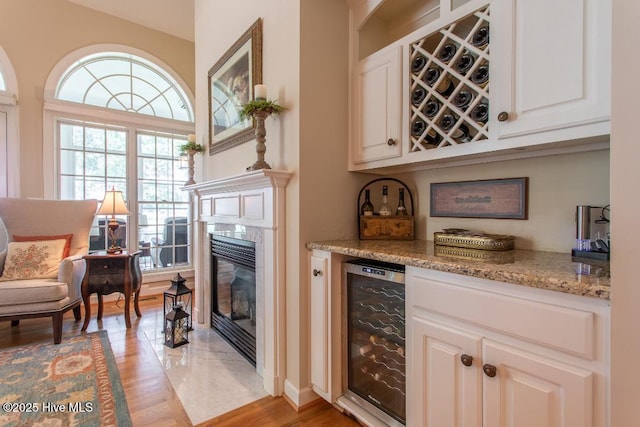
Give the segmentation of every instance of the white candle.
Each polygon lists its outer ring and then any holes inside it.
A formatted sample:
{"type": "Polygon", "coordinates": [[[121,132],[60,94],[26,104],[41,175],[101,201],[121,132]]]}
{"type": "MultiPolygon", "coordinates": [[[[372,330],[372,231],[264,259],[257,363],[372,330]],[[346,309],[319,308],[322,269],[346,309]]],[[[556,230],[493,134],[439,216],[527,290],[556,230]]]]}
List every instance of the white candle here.
{"type": "Polygon", "coordinates": [[[266,85],[258,84],[254,86],[254,99],[258,100],[259,99],[263,99],[263,100],[267,98],[267,89],[266,85]]]}
{"type": "Polygon", "coordinates": [[[196,140],[196,135],[194,134],[188,134],[188,142],[190,143],[194,143],[196,140]]]}

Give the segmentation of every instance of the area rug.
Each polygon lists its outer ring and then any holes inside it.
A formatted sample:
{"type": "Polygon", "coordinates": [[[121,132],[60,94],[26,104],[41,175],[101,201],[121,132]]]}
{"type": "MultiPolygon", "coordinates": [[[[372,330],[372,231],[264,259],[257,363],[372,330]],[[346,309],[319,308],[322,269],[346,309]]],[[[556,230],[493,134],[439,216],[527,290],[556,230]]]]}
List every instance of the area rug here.
{"type": "Polygon", "coordinates": [[[122,385],[106,330],[72,337],[64,337],[61,344],[36,344],[0,350],[0,426],[132,426],[131,421],[122,385]]]}

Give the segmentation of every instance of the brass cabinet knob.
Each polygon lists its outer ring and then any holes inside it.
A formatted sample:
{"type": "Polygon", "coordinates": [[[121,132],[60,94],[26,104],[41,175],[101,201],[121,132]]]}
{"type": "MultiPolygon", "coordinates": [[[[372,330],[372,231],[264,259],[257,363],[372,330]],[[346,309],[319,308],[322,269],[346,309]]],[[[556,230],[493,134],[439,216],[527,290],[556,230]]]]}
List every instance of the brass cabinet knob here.
{"type": "Polygon", "coordinates": [[[473,361],[473,357],[469,355],[465,354],[462,354],[461,357],[461,361],[463,365],[468,367],[472,365],[473,361]]]}
{"type": "Polygon", "coordinates": [[[485,364],[483,367],[483,371],[487,376],[492,378],[496,376],[497,372],[497,368],[494,366],[490,364],[485,364]]]}
{"type": "Polygon", "coordinates": [[[321,275],[322,273],[321,271],[317,269],[313,269],[313,272],[312,273],[314,277],[317,277],[321,275]]]}
{"type": "Polygon", "coordinates": [[[396,145],[396,140],[395,140],[391,138],[390,137],[387,141],[387,145],[389,146],[393,146],[396,145]]]}
{"type": "Polygon", "coordinates": [[[499,113],[497,117],[498,121],[503,122],[508,120],[509,119],[509,115],[508,112],[503,111],[499,113]]]}

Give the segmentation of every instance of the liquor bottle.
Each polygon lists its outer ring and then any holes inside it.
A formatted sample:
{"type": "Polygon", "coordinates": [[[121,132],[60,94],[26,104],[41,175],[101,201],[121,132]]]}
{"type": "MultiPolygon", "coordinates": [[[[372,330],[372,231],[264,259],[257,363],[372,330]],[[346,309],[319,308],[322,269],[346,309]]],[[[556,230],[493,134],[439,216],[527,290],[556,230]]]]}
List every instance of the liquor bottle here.
{"type": "Polygon", "coordinates": [[[475,84],[480,87],[485,87],[489,80],[489,66],[485,63],[476,68],[469,79],[475,84]]]}
{"type": "Polygon", "coordinates": [[[406,209],[404,201],[404,188],[399,188],[399,200],[397,209],[395,215],[401,216],[405,216],[408,215],[407,209],[406,209]]]}
{"type": "MultiPolygon", "coordinates": [[[[439,93],[446,97],[450,95],[453,91],[455,89],[455,85],[448,76],[445,76],[438,85],[436,89],[439,93]]],[[[431,87],[433,87],[440,77],[441,73],[440,69],[436,67],[430,67],[425,73],[424,81],[431,87]]]]}
{"type": "Polygon", "coordinates": [[[425,57],[423,55],[419,54],[413,59],[411,66],[411,69],[414,74],[418,74],[424,67],[425,66],[427,61],[425,57]]]}
{"type": "Polygon", "coordinates": [[[456,124],[457,120],[457,118],[452,114],[448,112],[445,112],[445,114],[443,114],[439,125],[442,130],[448,133],[451,128],[456,124]]]}
{"type": "Polygon", "coordinates": [[[473,108],[470,114],[471,119],[475,121],[480,124],[484,124],[488,121],[489,111],[488,113],[489,108],[488,103],[484,100],[483,100],[473,108]]]}
{"type": "Polygon", "coordinates": [[[463,143],[468,142],[471,140],[471,136],[469,132],[469,129],[467,125],[463,123],[461,123],[456,130],[453,131],[450,135],[451,137],[459,143],[463,143]]]}
{"type": "Polygon", "coordinates": [[[426,129],[426,124],[422,119],[418,118],[416,118],[412,124],[411,131],[411,132],[414,137],[419,138],[426,129]]]}
{"type": "Polygon", "coordinates": [[[426,94],[426,90],[423,87],[419,86],[417,88],[413,90],[411,98],[411,101],[414,106],[419,106],[425,98],[427,93],[426,94]]]}
{"type": "Polygon", "coordinates": [[[388,195],[388,186],[384,185],[383,184],[382,191],[382,204],[380,207],[379,212],[380,216],[390,216],[391,214],[391,210],[387,204],[388,200],[387,201],[388,195]]]}
{"type": "Polygon", "coordinates": [[[424,139],[425,143],[433,147],[438,147],[440,143],[442,140],[442,136],[436,131],[432,128],[427,132],[427,133],[424,139]]]}
{"type": "Polygon", "coordinates": [[[427,118],[432,118],[437,114],[440,109],[441,105],[439,101],[433,98],[431,98],[426,104],[423,110],[423,112],[427,118]]]}
{"type": "Polygon", "coordinates": [[[369,189],[365,189],[365,200],[362,205],[360,210],[360,214],[363,216],[372,216],[374,212],[374,207],[370,200],[370,191],[369,189]]]}

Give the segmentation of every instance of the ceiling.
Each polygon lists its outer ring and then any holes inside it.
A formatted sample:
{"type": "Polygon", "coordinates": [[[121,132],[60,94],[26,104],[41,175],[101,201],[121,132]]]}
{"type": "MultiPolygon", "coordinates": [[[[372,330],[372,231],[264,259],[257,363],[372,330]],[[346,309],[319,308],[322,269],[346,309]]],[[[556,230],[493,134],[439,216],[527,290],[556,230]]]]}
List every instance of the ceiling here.
{"type": "Polygon", "coordinates": [[[130,21],[147,27],[173,35],[194,42],[194,0],[67,0],[70,2],[130,21]]]}

